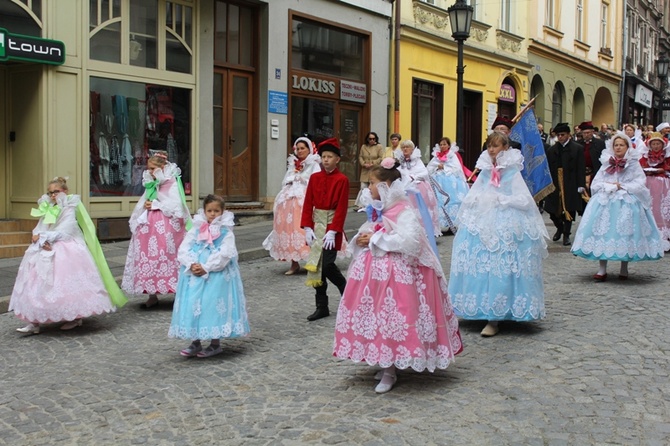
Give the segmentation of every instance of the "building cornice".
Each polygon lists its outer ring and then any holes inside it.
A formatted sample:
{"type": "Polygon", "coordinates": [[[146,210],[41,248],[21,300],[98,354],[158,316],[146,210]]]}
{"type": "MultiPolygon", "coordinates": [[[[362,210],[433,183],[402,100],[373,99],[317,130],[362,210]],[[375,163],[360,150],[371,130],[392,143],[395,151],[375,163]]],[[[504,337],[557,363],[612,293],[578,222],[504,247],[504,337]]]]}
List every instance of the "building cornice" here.
{"type": "Polygon", "coordinates": [[[565,53],[560,49],[535,39],[531,39],[528,48],[529,55],[533,54],[553,60],[558,64],[563,65],[567,68],[574,68],[587,74],[616,83],[621,82],[622,75],[599,66],[588,60],[576,57],[572,55],[565,53]]]}

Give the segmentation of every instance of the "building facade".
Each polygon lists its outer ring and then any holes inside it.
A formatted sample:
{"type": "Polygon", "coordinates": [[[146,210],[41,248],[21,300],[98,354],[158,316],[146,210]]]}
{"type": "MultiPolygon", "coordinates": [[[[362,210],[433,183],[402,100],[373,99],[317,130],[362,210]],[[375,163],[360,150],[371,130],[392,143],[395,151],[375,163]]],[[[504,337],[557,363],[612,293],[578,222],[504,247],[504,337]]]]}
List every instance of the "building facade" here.
{"type": "MultiPolygon", "coordinates": [[[[455,140],[456,130],[457,64],[457,45],[453,38],[447,12],[453,1],[449,0],[420,1],[414,0],[395,0],[395,8],[400,7],[400,25],[397,29],[398,45],[396,45],[399,64],[396,76],[392,76],[399,97],[397,103],[392,90],[392,103],[398,107],[391,125],[406,139],[412,139],[421,150],[425,163],[430,159],[432,148],[443,135],[455,140]]],[[[474,13],[470,36],[464,45],[464,136],[459,143],[465,164],[472,167],[480,153],[483,141],[497,115],[515,116],[524,102],[528,101],[528,75],[531,69],[527,56],[527,10],[514,2],[497,2],[471,1],[474,13]]]]}
{"type": "Polygon", "coordinates": [[[547,130],[560,122],[568,122],[575,126],[584,121],[593,121],[594,125],[617,125],[619,120],[619,95],[622,78],[622,41],[620,29],[623,24],[623,6],[619,0],[603,0],[599,1],[573,0],[565,1],[545,0],[532,3],[537,10],[530,17],[530,30],[529,59],[533,67],[531,71],[531,95],[537,97],[535,110],[538,119],[547,130]]]}
{"type": "Polygon", "coordinates": [[[64,63],[56,64],[22,58],[4,58],[0,50],[0,157],[3,161],[0,188],[0,218],[26,218],[51,177],[68,175],[71,191],[82,196],[103,237],[124,233],[131,210],[142,192],[141,177],[148,155],[160,149],[180,166],[188,203],[192,211],[199,207],[200,197],[215,191],[230,201],[272,201],[280,187],[292,141],[306,132],[317,138],[338,137],[347,147],[342,166],[356,189],[358,177],[357,153],[365,133],[371,128],[386,133],[390,3],[383,0],[358,1],[298,0],[249,1],[153,0],[63,0],[48,2],[41,0],[0,0],[0,26],[9,35],[30,37],[63,45],[64,63]]]}

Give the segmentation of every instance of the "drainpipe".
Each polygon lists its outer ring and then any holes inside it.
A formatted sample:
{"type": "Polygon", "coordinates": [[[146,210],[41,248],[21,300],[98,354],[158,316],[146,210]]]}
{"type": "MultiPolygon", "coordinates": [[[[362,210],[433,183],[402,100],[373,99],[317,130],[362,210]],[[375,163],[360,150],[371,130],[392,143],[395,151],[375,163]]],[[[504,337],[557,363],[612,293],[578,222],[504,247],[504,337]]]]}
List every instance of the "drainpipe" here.
{"type": "Polygon", "coordinates": [[[399,43],[401,20],[401,0],[394,0],[395,13],[394,40],[394,48],[395,52],[394,65],[394,129],[393,133],[399,133],[399,121],[400,105],[399,92],[400,88],[399,85],[400,65],[399,61],[400,49],[400,41],[399,43]]]}

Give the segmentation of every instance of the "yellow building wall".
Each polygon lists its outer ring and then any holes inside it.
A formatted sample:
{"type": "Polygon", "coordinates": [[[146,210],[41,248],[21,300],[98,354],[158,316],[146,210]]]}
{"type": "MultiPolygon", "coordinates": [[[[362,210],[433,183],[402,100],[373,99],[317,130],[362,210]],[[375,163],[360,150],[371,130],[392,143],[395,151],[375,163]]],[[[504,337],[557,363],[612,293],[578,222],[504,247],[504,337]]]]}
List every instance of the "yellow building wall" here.
{"type": "MultiPolygon", "coordinates": [[[[444,85],[443,112],[443,135],[454,139],[456,135],[457,79],[456,69],[457,65],[457,48],[455,43],[451,42],[430,45],[412,40],[404,40],[400,46],[400,132],[404,139],[410,138],[412,129],[412,80],[416,78],[444,85]]],[[[516,104],[522,104],[529,100],[528,67],[522,63],[516,64],[490,53],[486,54],[469,50],[466,44],[464,55],[464,89],[482,92],[482,141],[487,135],[487,112],[489,103],[497,106],[501,82],[508,76],[514,80],[517,97],[516,104]]]]}

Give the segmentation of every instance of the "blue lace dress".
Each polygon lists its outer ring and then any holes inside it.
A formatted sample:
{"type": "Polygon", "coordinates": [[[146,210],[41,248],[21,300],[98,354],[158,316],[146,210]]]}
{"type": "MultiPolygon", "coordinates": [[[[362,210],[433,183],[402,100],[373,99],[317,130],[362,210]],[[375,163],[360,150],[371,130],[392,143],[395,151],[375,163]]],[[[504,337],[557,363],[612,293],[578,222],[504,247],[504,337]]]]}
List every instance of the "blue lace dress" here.
{"type": "Polygon", "coordinates": [[[540,319],[545,317],[542,263],[547,254],[546,243],[548,236],[545,224],[530,193],[520,173],[523,166],[523,157],[517,149],[509,149],[499,153],[494,167],[488,152],[484,151],[475,166],[482,171],[462,204],[457,217],[458,232],[454,238],[448,291],[457,315],[464,319],[497,321],[502,320],[525,321],[540,319]]]}
{"type": "Polygon", "coordinates": [[[173,338],[199,340],[241,337],[246,335],[250,332],[247,315],[244,292],[238,263],[234,236],[232,231],[233,221],[233,214],[227,211],[208,225],[201,209],[194,219],[194,225],[185,238],[179,249],[178,258],[181,264],[171,323],[168,336],[173,338]],[[200,277],[193,275],[189,269],[192,263],[200,263],[208,273],[200,277]]]}
{"type": "Polygon", "coordinates": [[[602,166],[596,175],[591,185],[592,194],[579,225],[571,251],[575,255],[591,260],[635,261],[660,259],[664,255],[663,240],[654,218],[651,208],[651,196],[646,184],[646,176],[638,160],[638,153],[630,149],[624,157],[625,165],[622,169],[612,169],[612,173],[607,171],[613,153],[608,144],[600,159],[602,166]],[[620,190],[616,185],[617,181],[621,186],[620,190]]]}
{"type": "Polygon", "coordinates": [[[455,220],[461,204],[463,200],[469,191],[467,181],[461,164],[456,154],[459,150],[457,146],[453,145],[448,152],[441,152],[438,145],[434,150],[433,157],[427,166],[431,179],[435,183],[436,195],[440,209],[438,211],[438,215],[442,229],[455,227],[455,220]]]}

